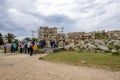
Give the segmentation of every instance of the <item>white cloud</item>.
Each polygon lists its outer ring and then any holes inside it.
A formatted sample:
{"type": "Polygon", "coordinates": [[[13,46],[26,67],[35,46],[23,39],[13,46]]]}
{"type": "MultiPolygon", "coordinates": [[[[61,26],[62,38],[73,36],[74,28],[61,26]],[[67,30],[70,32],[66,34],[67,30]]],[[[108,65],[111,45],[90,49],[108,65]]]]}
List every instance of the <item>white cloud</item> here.
{"type": "Polygon", "coordinates": [[[55,25],[61,27],[61,26],[65,26],[65,30],[66,32],[75,31],[91,31],[104,29],[106,30],[119,29],[120,31],[120,22],[119,24],[120,16],[120,8],[119,10],[120,4],[120,0],[102,0],[104,1],[98,0],[18,0],[6,0],[1,2],[0,5],[0,12],[1,10],[2,14],[0,14],[0,24],[1,22],[0,27],[2,26],[1,30],[6,30],[8,33],[8,30],[15,30],[15,28],[18,29],[24,29],[24,32],[25,30],[28,35],[28,33],[31,34],[30,31],[32,30],[36,30],[38,26],[42,26],[46,25],[50,26],[55,25]]]}
{"type": "Polygon", "coordinates": [[[74,12],[71,11],[75,9],[74,8],[78,5],[74,3],[74,0],[47,0],[49,1],[42,0],[38,0],[36,1],[37,9],[38,12],[48,16],[48,15],[59,14],[63,14],[71,18],[75,18],[73,17],[76,16],[74,12]]]}

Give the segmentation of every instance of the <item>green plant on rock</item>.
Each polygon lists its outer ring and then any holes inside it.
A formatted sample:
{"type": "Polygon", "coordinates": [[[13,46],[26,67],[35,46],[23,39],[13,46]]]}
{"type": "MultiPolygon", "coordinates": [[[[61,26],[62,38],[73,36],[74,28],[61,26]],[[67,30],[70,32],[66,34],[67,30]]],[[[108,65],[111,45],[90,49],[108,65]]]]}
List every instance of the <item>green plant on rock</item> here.
{"type": "Polygon", "coordinates": [[[119,56],[120,54],[120,52],[112,52],[112,56],[113,55],[119,56]]]}
{"type": "Polygon", "coordinates": [[[80,48],[82,48],[80,46],[76,46],[75,49],[75,51],[80,52],[80,48]]]}
{"type": "Polygon", "coordinates": [[[114,49],[114,46],[112,45],[108,45],[108,47],[110,50],[114,49]]]}
{"type": "Polygon", "coordinates": [[[80,49],[80,52],[84,52],[85,50],[84,46],[83,48],[82,46],[80,49]]]}
{"type": "Polygon", "coordinates": [[[119,50],[120,49],[120,45],[116,45],[115,48],[117,50],[119,50]]]}

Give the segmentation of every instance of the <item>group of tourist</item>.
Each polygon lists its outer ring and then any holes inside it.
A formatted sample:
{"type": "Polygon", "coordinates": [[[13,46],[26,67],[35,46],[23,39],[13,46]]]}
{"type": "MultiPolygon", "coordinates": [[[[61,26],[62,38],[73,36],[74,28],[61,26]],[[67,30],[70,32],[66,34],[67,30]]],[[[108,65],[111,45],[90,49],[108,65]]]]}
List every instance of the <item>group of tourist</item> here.
{"type": "Polygon", "coordinates": [[[37,53],[38,49],[38,46],[36,42],[21,42],[19,46],[20,46],[20,53],[26,53],[30,54],[31,57],[33,54],[34,52],[34,54],[37,53]]]}
{"type": "Polygon", "coordinates": [[[4,53],[6,53],[7,49],[10,48],[10,50],[13,54],[14,53],[19,50],[21,54],[22,53],[27,53],[31,55],[29,56],[32,56],[34,52],[35,55],[37,53],[39,49],[50,48],[57,48],[58,46],[58,42],[55,40],[49,40],[51,41],[46,40],[43,40],[39,41],[25,41],[17,43],[13,43],[9,44],[9,47],[7,43],[4,44],[4,53]]]}

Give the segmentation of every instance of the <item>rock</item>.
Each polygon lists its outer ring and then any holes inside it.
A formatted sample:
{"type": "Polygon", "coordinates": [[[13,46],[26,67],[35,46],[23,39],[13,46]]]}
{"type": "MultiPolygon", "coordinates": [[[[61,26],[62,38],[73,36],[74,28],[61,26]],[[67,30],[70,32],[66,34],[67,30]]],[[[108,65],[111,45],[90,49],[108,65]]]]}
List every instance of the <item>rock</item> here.
{"type": "Polygon", "coordinates": [[[72,43],[66,46],[65,47],[66,50],[74,50],[75,48],[75,47],[74,43],[72,43]]]}
{"type": "Polygon", "coordinates": [[[97,47],[90,43],[87,44],[89,50],[92,51],[96,51],[97,49],[97,47]]]}
{"type": "Polygon", "coordinates": [[[99,46],[101,45],[97,46],[97,48],[101,50],[107,52],[105,51],[109,51],[109,49],[105,46],[99,46]]]}
{"type": "MultiPolygon", "coordinates": [[[[46,53],[53,53],[55,51],[52,49],[48,49],[47,48],[46,53]]],[[[43,52],[44,54],[44,51],[43,52]]]]}
{"type": "Polygon", "coordinates": [[[86,61],[81,61],[82,64],[86,64],[86,61]]]}
{"type": "Polygon", "coordinates": [[[111,51],[113,55],[120,55],[120,52],[115,49],[112,49],[111,51]]]}
{"type": "Polygon", "coordinates": [[[116,46],[120,46],[120,41],[116,40],[113,45],[116,46]]]}
{"type": "Polygon", "coordinates": [[[109,41],[106,45],[106,46],[113,45],[113,44],[115,40],[113,40],[109,41]]]}
{"type": "Polygon", "coordinates": [[[80,41],[81,45],[84,45],[86,43],[84,41],[80,41]]]}
{"type": "Polygon", "coordinates": [[[112,40],[108,42],[107,45],[107,46],[111,45],[115,46],[120,45],[120,41],[118,40],[112,40]]]}
{"type": "Polygon", "coordinates": [[[101,40],[95,40],[95,45],[97,46],[102,45],[100,46],[105,46],[105,42],[101,40]]]}
{"type": "Polygon", "coordinates": [[[107,47],[104,41],[102,40],[97,40],[93,41],[85,40],[86,41],[81,41],[81,43],[80,44],[76,44],[76,45],[73,43],[70,44],[66,46],[65,47],[66,50],[74,50],[79,52],[80,51],[89,51],[94,52],[92,51],[97,52],[99,49],[100,53],[101,51],[105,52],[109,51],[113,49],[116,49],[118,51],[120,48],[120,41],[118,40],[112,40],[107,43],[106,41],[107,45],[107,47]],[[77,47],[78,46],[80,47],[77,47]]]}
{"type": "Polygon", "coordinates": [[[120,41],[118,40],[112,40],[108,42],[107,45],[107,46],[110,50],[115,49],[119,50],[120,48],[120,41]]]}
{"type": "Polygon", "coordinates": [[[116,49],[112,49],[111,51],[112,53],[116,53],[118,51],[116,49]]]}

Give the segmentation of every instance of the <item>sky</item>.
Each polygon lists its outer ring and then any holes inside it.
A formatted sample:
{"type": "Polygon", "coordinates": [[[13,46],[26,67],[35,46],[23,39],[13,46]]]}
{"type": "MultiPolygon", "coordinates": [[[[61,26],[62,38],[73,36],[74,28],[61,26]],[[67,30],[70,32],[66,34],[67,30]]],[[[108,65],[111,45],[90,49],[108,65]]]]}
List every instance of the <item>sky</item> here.
{"type": "MultiPolygon", "coordinates": [[[[13,33],[18,39],[22,39],[25,37],[31,37],[31,32],[32,30],[37,31],[37,30],[39,27],[40,26],[46,26],[55,27],[55,26],[60,30],[62,26],[64,27],[64,31],[65,33],[72,32],[86,32],[102,30],[120,30],[120,0],[0,0],[0,31],[2,34],[13,33]]],[[[36,36],[37,36],[37,32],[33,35],[36,36]]]]}

